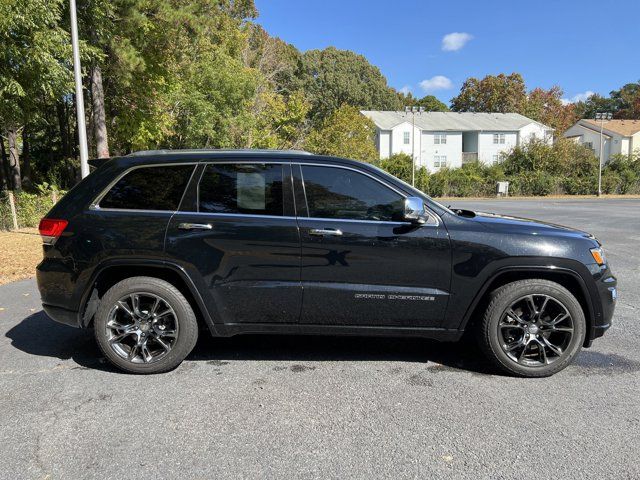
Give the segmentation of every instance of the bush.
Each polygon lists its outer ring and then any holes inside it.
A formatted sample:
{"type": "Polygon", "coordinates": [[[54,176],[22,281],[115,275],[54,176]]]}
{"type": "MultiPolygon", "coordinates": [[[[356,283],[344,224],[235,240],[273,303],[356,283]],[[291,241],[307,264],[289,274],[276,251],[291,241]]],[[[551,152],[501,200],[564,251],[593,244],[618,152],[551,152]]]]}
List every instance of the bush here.
{"type": "Polygon", "coordinates": [[[640,152],[637,152],[630,156],[618,154],[613,156],[603,170],[603,189],[606,193],[629,194],[633,194],[640,193],[640,152]]]}
{"type": "MultiPolygon", "coordinates": [[[[18,224],[20,228],[27,227],[37,227],[41,218],[44,217],[53,206],[53,191],[46,185],[37,187],[37,193],[19,192],[14,193],[15,204],[18,220],[18,224]]],[[[13,228],[13,223],[8,196],[6,192],[0,192],[0,230],[7,230],[13,228]]],[[[58,199],[62,196],[63,192],[57,192],[58,199]]]]}

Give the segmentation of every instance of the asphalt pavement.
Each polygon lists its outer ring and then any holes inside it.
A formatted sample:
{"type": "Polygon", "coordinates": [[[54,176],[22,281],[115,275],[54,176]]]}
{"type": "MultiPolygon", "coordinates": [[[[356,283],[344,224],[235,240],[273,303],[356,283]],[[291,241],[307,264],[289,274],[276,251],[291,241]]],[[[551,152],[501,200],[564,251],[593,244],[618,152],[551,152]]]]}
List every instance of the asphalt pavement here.
{"type": "Polygon", "coordinates": [[[192,355],[177,369],[164,375],[137,376],[118,373],[102,359],[90,333],[54,323],[42,313],[34,280],[22,281],[0,287],[0,479],[257,478],[640,478],[640,200],[529,200],[455,201],[454,206],[542,219],[590,231],[602,241],[619,282],[619,300],[612,329],[565,370],[548,379],[516,379],[493,373],[471,346],[410,339],[245,336],[228,339],[202,338],[192,355]]]}

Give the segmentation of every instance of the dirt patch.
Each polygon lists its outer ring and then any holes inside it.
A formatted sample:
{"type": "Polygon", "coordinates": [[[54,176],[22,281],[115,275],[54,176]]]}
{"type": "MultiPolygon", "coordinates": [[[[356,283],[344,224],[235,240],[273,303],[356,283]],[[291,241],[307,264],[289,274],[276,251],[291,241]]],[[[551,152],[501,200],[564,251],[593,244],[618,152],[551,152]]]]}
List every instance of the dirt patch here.
{"type": "Polygon", "coordinates": [[[0,285],[23,279],[34,277],[37,264],[42,260],[43,255],[42,246],[42,242],[37,229],[31,228],[10,232],[4,231],[0,231],[0,285]]]}

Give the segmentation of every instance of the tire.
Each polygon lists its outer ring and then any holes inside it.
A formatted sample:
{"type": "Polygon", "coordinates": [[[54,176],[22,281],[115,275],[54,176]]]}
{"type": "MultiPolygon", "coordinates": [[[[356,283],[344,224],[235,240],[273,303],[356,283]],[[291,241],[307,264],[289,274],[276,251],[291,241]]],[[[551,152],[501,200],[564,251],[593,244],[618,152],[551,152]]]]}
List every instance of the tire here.
{"type": "Polygon", "coordinates": [[[526,279],[507,284],[492,292],[487,309],[479,326],[479,345],[488,360],[501,371],[515,376],[526,377],[546,377],[554,374],[568,366],[582,348],[586,333],[586,322],[583,310],[577,299],[564,287],[554,282],[541,279],[526,279]]]}
{"type": "Polygon", "coordinates": [[[110,288],[102,298],[95,316],[94,325],[95,338],[102,352],[109,361],[120,370],[130,373],[141,374],[150,374],[166,372],[178,366],[194,348],[198,337],[198,324],[191,305],[178,289],[171,284],[158,278],[141,276],[128,278],[119,282],[110,288]]]}

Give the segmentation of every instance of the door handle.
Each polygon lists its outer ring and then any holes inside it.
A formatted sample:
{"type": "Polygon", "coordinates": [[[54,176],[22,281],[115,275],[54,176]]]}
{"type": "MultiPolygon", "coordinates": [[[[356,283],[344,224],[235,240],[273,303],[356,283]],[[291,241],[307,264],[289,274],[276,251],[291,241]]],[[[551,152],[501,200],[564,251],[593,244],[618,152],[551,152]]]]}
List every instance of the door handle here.
{"type": "Polygon", "coordinates": [[[309,233],[310,235],[323,236],[342,236],[343,232],[341,230],[337,229],[310,229],[309,233]]]}
{"type": "Polygon", "coordinates": [[[179,229],[184,230],[210,230],[213,228],[211,224],[186,223],[180,223],[178,226],[179,229]]]}

